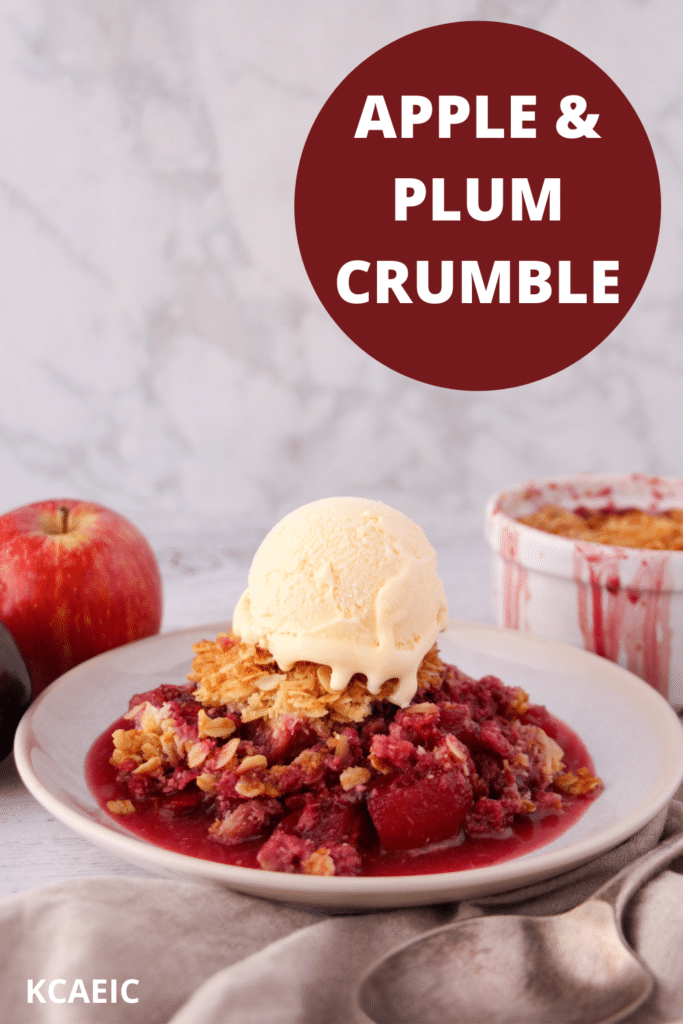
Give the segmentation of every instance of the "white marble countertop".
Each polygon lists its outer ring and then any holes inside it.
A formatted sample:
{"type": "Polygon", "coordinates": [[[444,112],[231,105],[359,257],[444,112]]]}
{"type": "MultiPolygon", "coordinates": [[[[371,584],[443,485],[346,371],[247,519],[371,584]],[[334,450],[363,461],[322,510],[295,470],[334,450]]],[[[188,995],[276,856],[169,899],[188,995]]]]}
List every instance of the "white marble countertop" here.
{"type": "MultiPolygon", "coordinates": [[[[165,586],[165,610],[162,631],[167,631],[227,619],[245,584],[250,560],[267,524],[253,526],[241,532],[186,526],[154,528],[151,518],[142,524],[158,555],[165,586]]],[[[0,765],[0,847],[3,851],[0,878],[0,898],[69,878],[103,874],[142,877],[148,873],[107,854],[76,835],[45,811],[25,789],[10,755],[0,765]]],[[[447,594],[451,618],[485,622],[491,620],[488,556],[481,523],[470,517],[435,517],[423,516],[420,522],[437,551],[440,573],[447,594]]]]}

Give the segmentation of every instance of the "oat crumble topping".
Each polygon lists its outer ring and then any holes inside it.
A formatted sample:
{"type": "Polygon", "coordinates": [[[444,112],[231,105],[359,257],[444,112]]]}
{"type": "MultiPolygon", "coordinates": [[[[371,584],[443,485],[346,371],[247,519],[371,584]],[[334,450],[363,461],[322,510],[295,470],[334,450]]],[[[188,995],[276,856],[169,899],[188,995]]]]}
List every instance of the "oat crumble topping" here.
{"type": "MultiPolygon", "coordinates": [[[[331,672],[327,666],[298,661],[289,672],[282,673],[272,655],[267,651],[241,641],[230,631],[218,637],[216,641],[205,640],[195,645],[196,655],[188,679],[198,685],[193,696],[206,707],[229,707],[239,711],[243,723],[261,718],[276,721],[286,714],[301,714],[311,718],[328,718],[339,723],[363,722],[368,716],[375,702],[390,700],[397,684],[396,679],[385,682],[377,696],[370,695],[363,675],[355,675],[346,689],[334,692],[329,687],[331,672]]],[[[435,644],[425,657],[418,671],[418,686],[424,687],[436,682],[443,667],[435,644]]]]}
{"type": "Polygon", "coordinates": [[[673,509],[655,514],[636,509],[620,511],[585,511],[577,512],[553,505],[548,505],[527,516],[519,517],[519,522],[546,532],[578,540],[615,546],[660,550],[683,550],[683,509],[673,509]]]}

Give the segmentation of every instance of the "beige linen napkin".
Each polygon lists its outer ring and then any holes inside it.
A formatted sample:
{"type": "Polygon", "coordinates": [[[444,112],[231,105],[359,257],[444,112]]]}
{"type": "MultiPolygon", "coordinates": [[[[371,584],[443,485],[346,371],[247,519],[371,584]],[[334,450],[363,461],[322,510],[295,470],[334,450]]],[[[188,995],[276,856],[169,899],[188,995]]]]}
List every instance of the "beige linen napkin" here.
{"type": "MultiPolygon", "coordinates": [[[[469,903],[340,916],[273,903],[221,889],[164,879],[92,878],[72,881],[6,899],[0,903],[0,1000],[3,1022],[18,1024],[351,1024],[350,996],[355,982],[369,962],[415,935],[465,915],[502,912],[553,913],[570,907],[589,895],[621,867],[683,827],[683,804],[675,802],[626,843],[580,868],[538,885],[469,903]],[[67,1002],[51,1002],[49,986],[54,981],[53,994],[67,1002]],[[116,980],[116,1003],[112,1002],[112,979],[116,980]],[[32,985],[32,1002],[28,1002],[29,978],[32,985]]],[[[668,869],[643,888],[630,905],[627,930],[633,944],[654,970],[659,982],[654,997],[629,1019],[630,1024],[675,1024],[683,1020],[683,914],[683,875],[668,869]]]]}

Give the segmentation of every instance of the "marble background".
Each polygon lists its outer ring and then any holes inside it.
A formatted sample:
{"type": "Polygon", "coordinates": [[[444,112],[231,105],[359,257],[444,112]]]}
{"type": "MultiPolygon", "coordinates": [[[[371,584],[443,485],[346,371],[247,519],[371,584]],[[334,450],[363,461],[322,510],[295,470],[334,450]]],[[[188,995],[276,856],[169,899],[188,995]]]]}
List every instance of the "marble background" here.
{"type": "Polygon", "coordinates": [[[91,497],[128,514],[152,533],[167,572],[187,572],[170,529],[196,537],[194,561],[204,570],[247,561],[261,531],[302,502],[338,492],[384,498],[445,537],[449,527],[479,539],[482,504],[492,490],[527,477],[591,469],[680,474],[683,372],[683,3],[671,0],[334,0],[0,0],[0,499],[4,509],[49,496],[91,497]],[[370,360],[335,327],[312,291],[299,257],[293,221],[293,191],[298,159],[310,125],[329,93],[356,64],[382,45],[420,27],[464,18],[486,18],[524,24],[557,36],[584,52],[614,78],[639,112],[654,146],[663,187],[663,224],[653,270],[636,304],[612,336],[579,364],[542,382],[502,392],[466,393],[415,383],[370,360]]]}

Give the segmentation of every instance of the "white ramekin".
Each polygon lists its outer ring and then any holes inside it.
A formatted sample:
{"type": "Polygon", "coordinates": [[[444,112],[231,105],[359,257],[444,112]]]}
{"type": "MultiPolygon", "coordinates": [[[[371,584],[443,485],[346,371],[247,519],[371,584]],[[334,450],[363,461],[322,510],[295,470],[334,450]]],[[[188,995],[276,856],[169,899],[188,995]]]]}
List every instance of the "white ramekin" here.
{"type": "Polygon", "coordinates": [[[585,474],[524,483],[494,495],[486,505],[486,538],[492,553],[495,620],[498,625],[556,638],[616,661],[651,684],[679,711],[683,706],[683,551],[666,551],[628,548],[578,541],[547,533],[517,522],[517,517],[527,515],[550,503],[569,509],[640,508],[653,513],[683,506],[683,480],[632,474],[585,474]]]}

